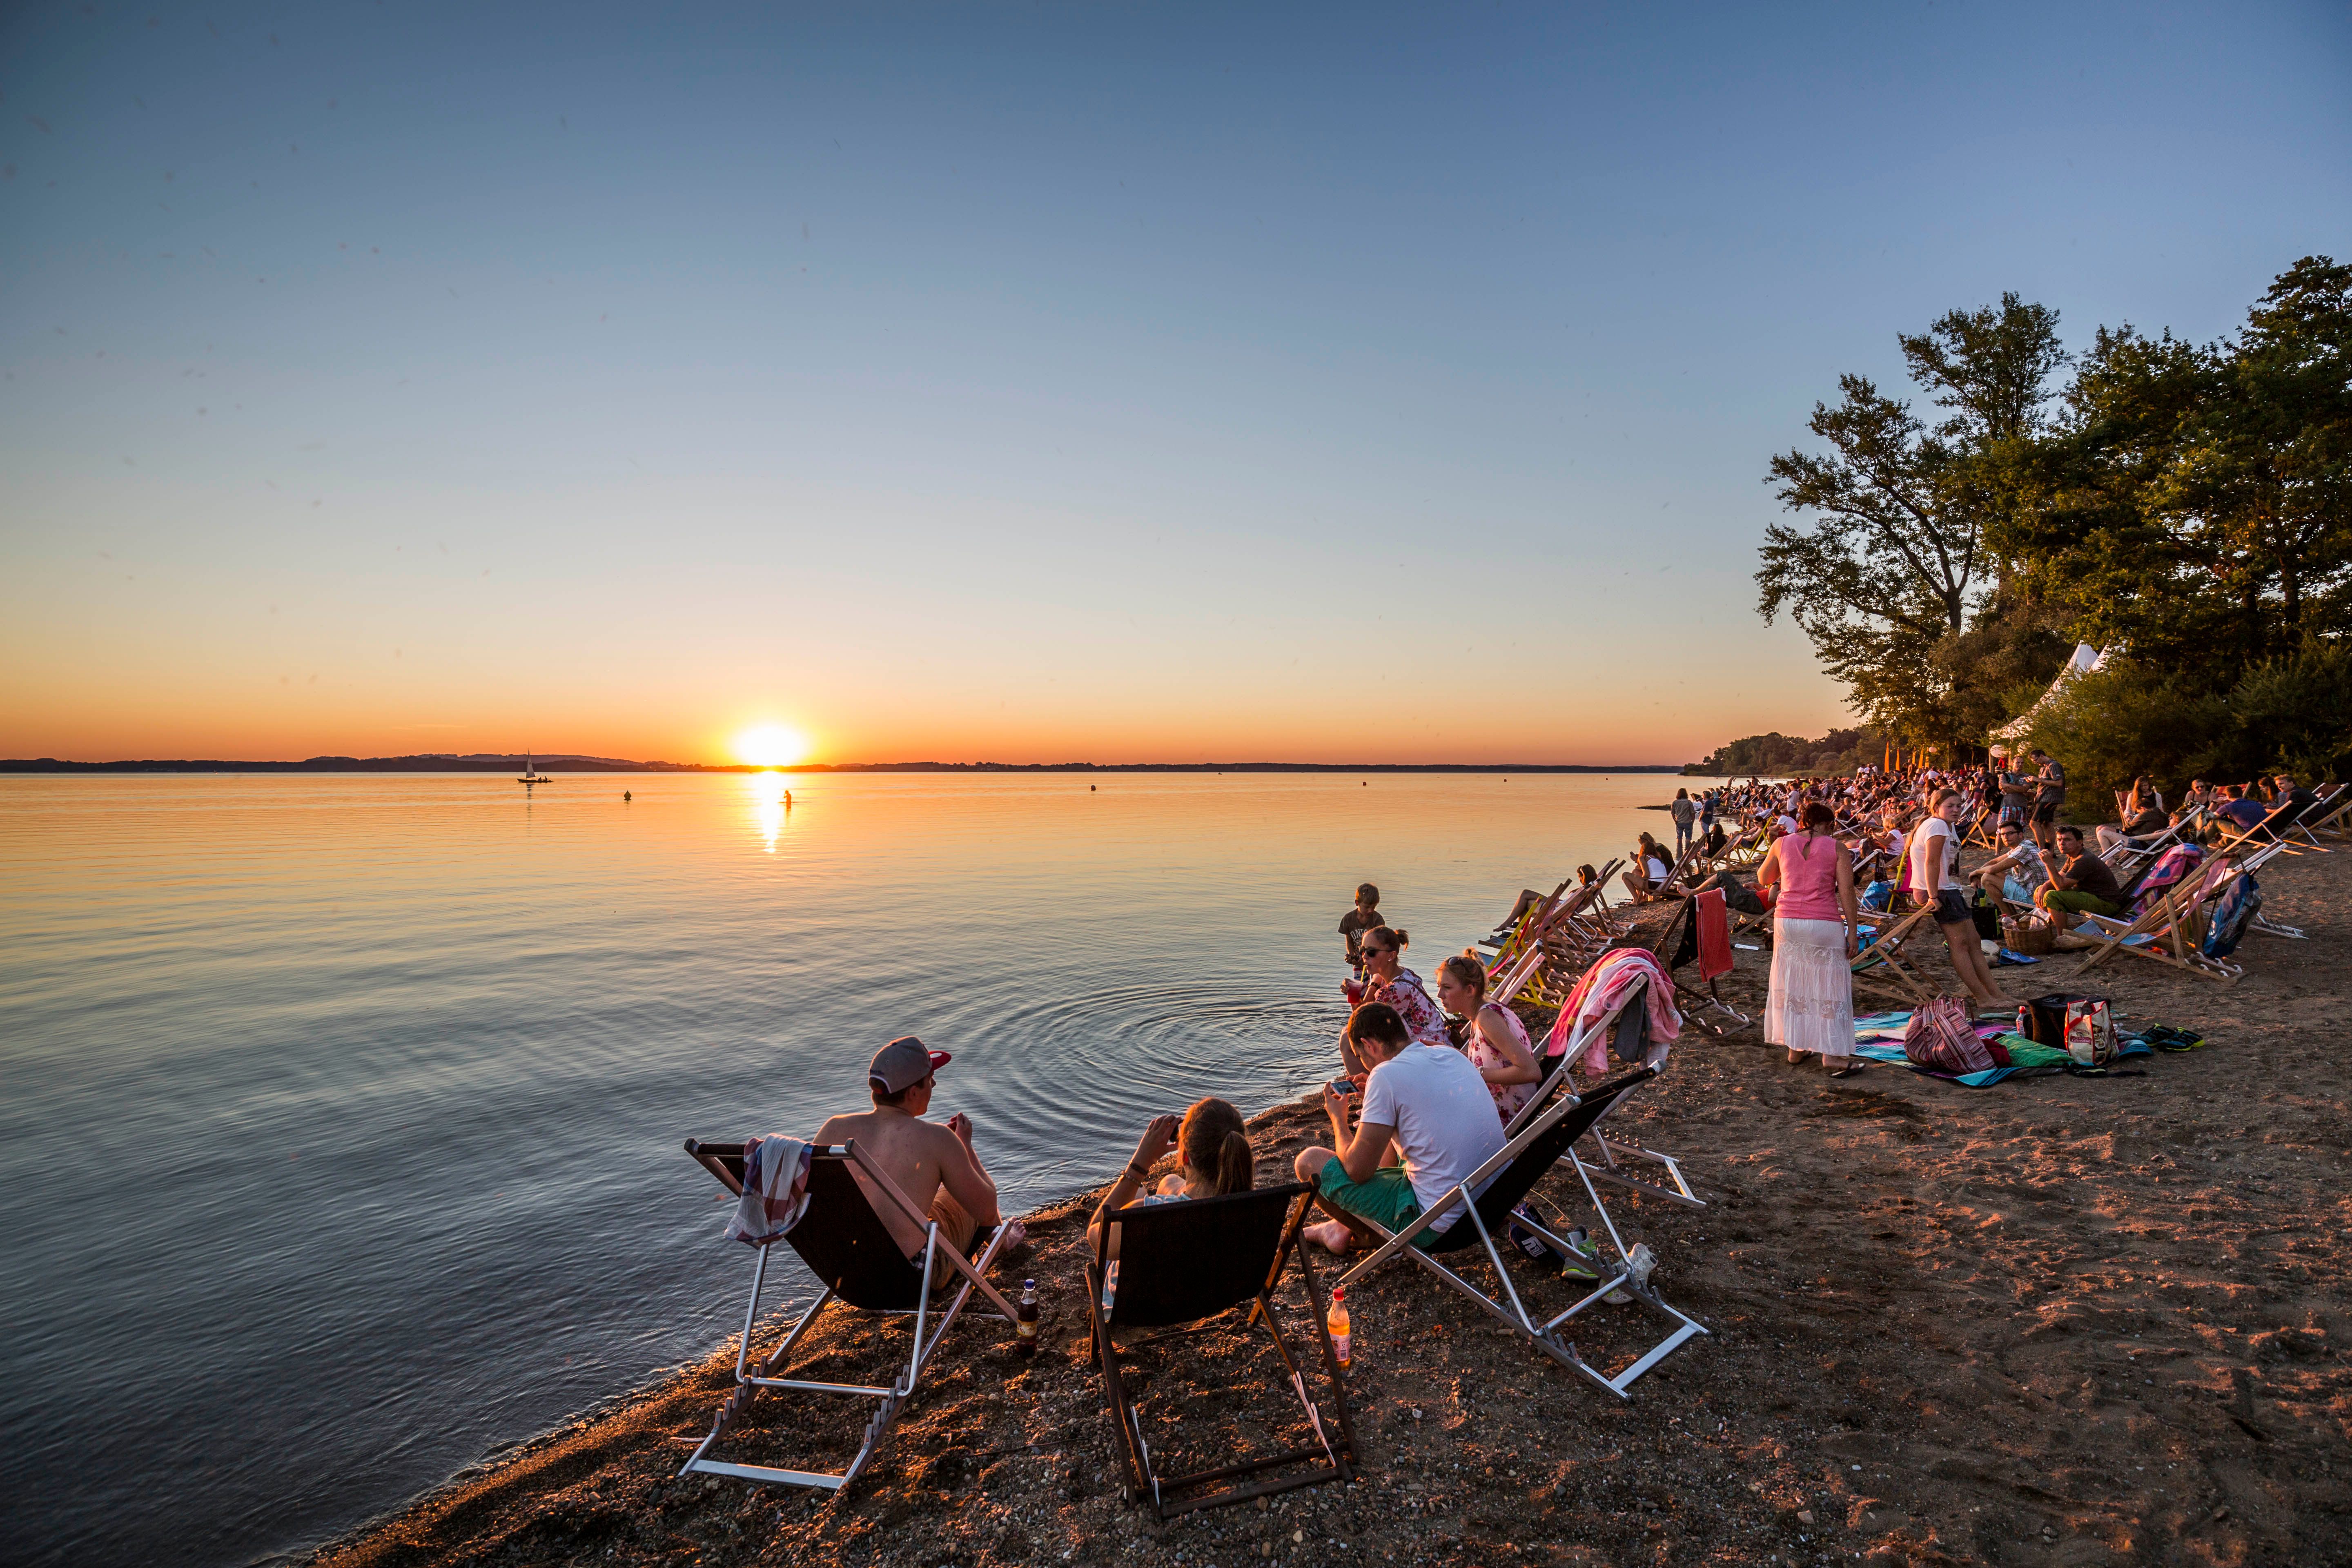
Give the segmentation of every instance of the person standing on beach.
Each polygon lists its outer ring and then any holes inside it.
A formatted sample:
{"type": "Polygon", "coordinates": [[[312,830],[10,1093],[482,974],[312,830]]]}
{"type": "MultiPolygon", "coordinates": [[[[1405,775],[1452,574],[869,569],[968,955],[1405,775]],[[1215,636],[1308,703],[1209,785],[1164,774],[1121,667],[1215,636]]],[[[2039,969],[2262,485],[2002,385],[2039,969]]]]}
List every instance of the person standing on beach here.
{"type": "Polygon", "coordinates": [[[1934,920],[1946,940],[1956,975],[1975,1000],[1983,1007],[2014,1007],[2014,1000],[2002,994],[1991,977],[1969,906],[1958,877],[1959,841],[1956,822],[1965,807],[1965,797],[1957,790],[1937,787],[1928,797],[1929,815],[1911,833],[1908,848],[1913,895],[1934,903],[1934,920]]]}
{"type": "Polygon", "coordinates": [[[1780,888],[1774,905],[1774,936],[1765,1025],[1766,1041],[1785,1047],[1790,1066],[1817,1054],[1834,1078],[1854,1072],[1851,961],[1857,952],[1858,910],[1852,858],[1832,833],[1835,814],[1826,803],[1816,801],[1803,806],[1799,831],[1775,841],[1758,873],[1759,886],[1780,888]]]}
{"type": "Polygon", "coordinates": [[[1690,849],[1698,810],[1691,799],[1687,788],[1678,788],[1669,812],[1675,824],[1676,843],[1675,858],[1678,862],[1690,849]]]}
{"type": "Polygon", "coordinates": [[[2064,768],[2042,749],[2036,748],[2030,753],[2037,764],[2036,789],[2032,823],[2034,838],[2046,855],[2055,855],[2057,851],[2055,829],[2058,813],[2064,804],[2067,784],[2064,768]]]}
{"type": "Polygon", "coordinates": [[[1348,960],[1351,973],[1360,976],[1363,965],[1361,944],[1363,934],[1382,923],[1378,909],[1380,891],[1376,886],[1368,882],[1360,885],[1356,890],[1354,906],[1342,918],[1338,928],[1346,943],[1348,960]]]}

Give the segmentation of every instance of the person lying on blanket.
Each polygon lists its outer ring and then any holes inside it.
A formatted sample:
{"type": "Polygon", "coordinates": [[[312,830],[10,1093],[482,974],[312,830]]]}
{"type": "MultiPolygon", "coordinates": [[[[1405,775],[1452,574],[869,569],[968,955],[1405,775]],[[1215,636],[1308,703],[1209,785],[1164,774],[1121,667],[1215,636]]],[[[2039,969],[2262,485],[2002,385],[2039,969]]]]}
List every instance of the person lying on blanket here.
{"type": "MultiPolygon", "coordinates": [[[[1327,1084],[1322,1097],[1335,1148],[1310,1147],[1296,1157],[1297,1179],[1314,1186],[1333,1206],[1393,1232],[1408,1225],[1504,1145],[1503,1129],[1485,1079],[1465,1055],[1449,1046],[1420,1044],[1395,1009],[1374,1002],[1357,1009],[1348,1026],[1352,1053],[1371,1065],[1355,1131],[1348,1132],[1348,1098],[1327,1084]]],[[[1348,1224],[1335,1219],[1306,1227],[1305,1234],[1336,1254],[1349,1251],[1360,1238],[1348,1224]]],[[[1458,1205],[1418,1240],[1445,1230],[1462,1216],[1458,1205]]]]}
{"type": "MultiPolygon", "coordinates": [[[[1195,1102],[1180,1121],[1171,1114],[1153,1118],[1139,1139],[1133,1156],[1109,1191],[1087,1231],[1090,1250],[1099,1246],[1106,1215],[1131,1203],[1149,1177],[1150,1167],[1175,1145],[1180,1154],[1179,1170],[1166,1176],[1141,1202],[1147,1205],[1216,1197],[1253,1189],[1255,1161],[1241,1115],[1230,1102],[1212,1096],[1195,1102]]],[[[1112,1223],[1108,1257],[1118,1257],[1120,1226],[1112,1223]]]]}
{"type": "Polygon", "coordinates": [[[2087,913],[2113,917],[2123,913],[2124,896],[2112,869],[2098,857],[2088,852],[2078,827],[2069,825],[2056,830],[2061,861],[2050,870],[2051,884],[2039,890],[2035,900],[2043,910],[2056,914],[2062,930],[2072,927],[2075,914],[2087,913]]]}
{"type": "MultiPolygon", "coordinates": [[[[876,1053],[869,1066],[870,1110],[829,1118],[814,1139],[821,1146],[856,1141],[860,1150],[915,1205],[938,1222],[943,1239],[970,1258],[1000,1223],[1006,1225],[1005,1247],[1017,1247],[1025,1236],[1021,1222],[1002,1220],[995,1184],[972,1148],[972,1123],[960,1111],[940,1124],[923,1121],[935,1088],[934,1072],[951,1059],[948,1053],[933,1051],[911,1035],[892,1041],[876,1053]]],[[[925,1244],[924,1229],[877,1190],[853,1163],[850,1168],[877,1214],[910,1259],[919,1263],[925,1244]]]]}

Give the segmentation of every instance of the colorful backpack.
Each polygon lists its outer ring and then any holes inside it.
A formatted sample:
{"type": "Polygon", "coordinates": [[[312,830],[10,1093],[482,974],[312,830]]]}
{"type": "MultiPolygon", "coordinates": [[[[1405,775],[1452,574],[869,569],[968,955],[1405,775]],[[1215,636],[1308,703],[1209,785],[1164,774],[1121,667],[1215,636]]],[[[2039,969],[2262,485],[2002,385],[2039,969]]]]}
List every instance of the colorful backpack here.
{"type": "Polygon", "coordinates": [[[1909,1060],[1929,1071],[1958,1076],[1988,1070],[1997,1064],[1976,1031],[1972,1014],[1968,1005],[1958,998],[1937,996],[1922,1004],[1912,1015],[1904,1033],[1904,1049],[1909,1060]]]}

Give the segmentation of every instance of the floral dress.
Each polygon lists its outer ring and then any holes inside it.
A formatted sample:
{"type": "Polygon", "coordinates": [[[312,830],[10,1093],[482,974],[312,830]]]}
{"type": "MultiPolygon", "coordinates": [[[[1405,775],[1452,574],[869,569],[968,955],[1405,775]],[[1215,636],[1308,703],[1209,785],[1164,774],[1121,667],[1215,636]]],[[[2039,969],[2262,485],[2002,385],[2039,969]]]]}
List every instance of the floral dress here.
{"type": "MultiPolygon", "coordinates": [[[[1538,1082],[1504,1084],[1489,1081],[1486,1086],[1496,1103],[1500,1121],[1507,1126],[1540,1086],[1540,1078],[1538,1082]]],[[[1477,1024],[1488,1009],[1482,1009],[1466,1030],[1463,1049],[1472,1063],[1482,1069],[1510,1065],[1509,1058],[1488,1043],[1477,1024]]],[[[1532,1058],[1537,1055],[1519,1018],[1507,1007],[1493,1009],[1500,1012],[1517,1044],[1532,1058]]],[[[1538,1058],[1537,1064],[1539,1074],[1543,1064],[1538,1058]]]]}
{"type": "Polygon", "coordinates": [[[1453,1048],[1454,1042],[1446,1027],[1443,1012],[1428,993],[1418,975],[1410,970],[1401,968],[1395,980],[1366,996],[1366,1003],[1383,1003],[1397,1011],[1416,1044],[1453,1048]]]}

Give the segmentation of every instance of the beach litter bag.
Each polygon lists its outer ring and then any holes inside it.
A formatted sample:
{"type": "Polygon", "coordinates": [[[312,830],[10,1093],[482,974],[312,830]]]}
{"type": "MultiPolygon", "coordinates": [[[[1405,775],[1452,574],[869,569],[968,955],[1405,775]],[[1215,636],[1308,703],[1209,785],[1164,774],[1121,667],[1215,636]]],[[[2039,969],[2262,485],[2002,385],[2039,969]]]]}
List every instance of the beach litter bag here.
{"type": "Polygon", "coordinates": [[[1923,1003],[1912,1015],[1904,1033],[1903,1048],[1908,1060],[1932,1071],[1958,1076],[1989,1070],[1998,1064],[1976,1032],[1971,1012],[1966,1004],[1956,998],[1938,996],[1923,1003]]]}

